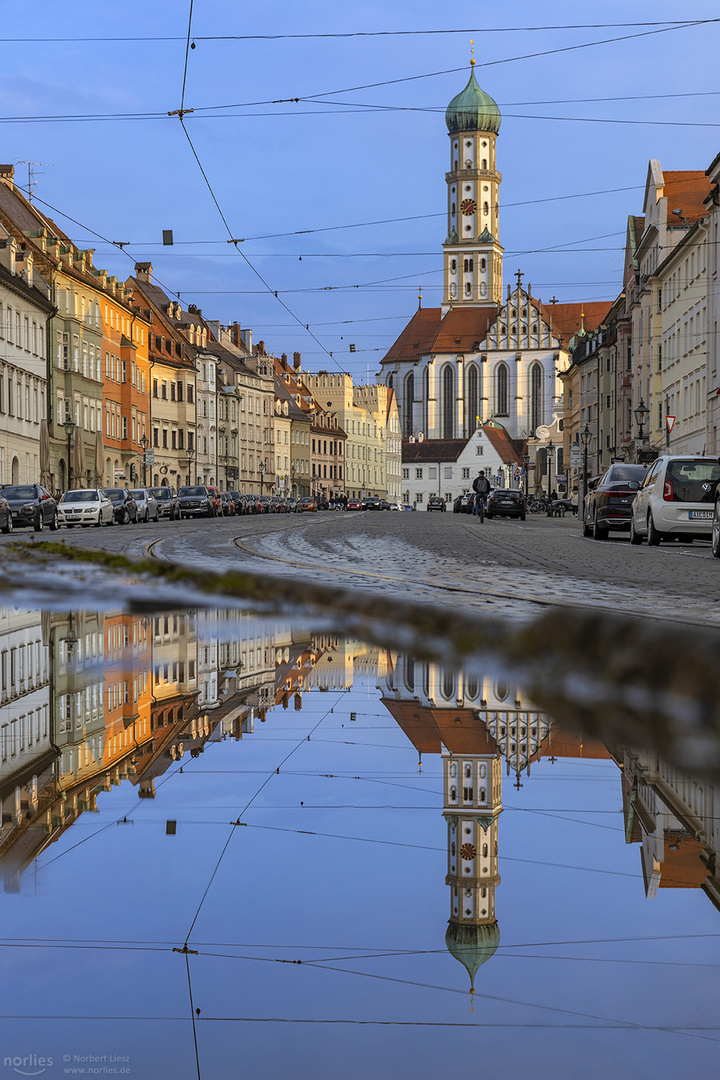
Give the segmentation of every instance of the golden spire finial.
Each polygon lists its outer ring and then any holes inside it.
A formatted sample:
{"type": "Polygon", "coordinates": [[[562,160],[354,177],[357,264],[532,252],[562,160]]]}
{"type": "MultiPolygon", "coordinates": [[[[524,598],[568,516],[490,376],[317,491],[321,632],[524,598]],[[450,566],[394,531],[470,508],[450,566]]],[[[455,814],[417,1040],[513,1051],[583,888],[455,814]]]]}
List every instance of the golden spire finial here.
{"type": "Polygon", "coordinates": [[[581,333],[585,333],[584,320],[585,316],[584,309],[584,304],[582,304],[581,307],[581,333]]]}
{"type": "Polygon", "coordinates": [[[475,66],[474,49],[474,40],[471,39],[470,43],[471,45],[471,66],[475,66]]]}
{"type": "Polygon", "coordinates": [[[419,311],[422,307],[422,288],[420,285],[418,288],[418,309],[419,311]]]}

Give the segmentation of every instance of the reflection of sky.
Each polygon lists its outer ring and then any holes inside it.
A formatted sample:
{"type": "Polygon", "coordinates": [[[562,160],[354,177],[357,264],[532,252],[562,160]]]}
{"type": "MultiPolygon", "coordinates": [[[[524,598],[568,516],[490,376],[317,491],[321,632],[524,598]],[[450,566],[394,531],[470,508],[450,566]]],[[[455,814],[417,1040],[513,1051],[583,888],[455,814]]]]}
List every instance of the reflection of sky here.
{"type": "Polygon", "coordinates": [[[381,704],[373,682],[356,676],[351,692],[304,693],[302,712],[272,710],[250,737],[208,744],[200,757],[176,763],[156,782],[156,798],[140,802],[128,782],[98,797],[99,814],[84,813],[22,878],[22,896],[0,895],[3,940],[136,943],[112,949],[4,948],[5,1013],[31,1018],[1,1022],[0,1055],[51,1055],[59,1076],[62,1055],[129,1055],[133,1077],[196,1077],[185,957],[170,950],[182,946],[225,843],[231,838],[189,939],[191,973],[202,1077],[394,1078],[398,1076],[447,1077],[457,1064],[496,1070],[504,1077],[605,1077],[612,1065],[635,1076],[672,1076],[716,1064],[716,1031],[688,1035],[586,1028],[610,1019],[652,1025],[717,1025],[718,972],[720,960],[716,936],[719,932],[717,913],[699,889],[665,890],[652,902],[645,899],[637,847],[624,844],[619,771],[611,761],[563,760],[537,762],[519,790],[506,777],[499,825],[501,882],[496,897],[502,943],[478,973],[472,1013],[465,972],[443,944],[449,909],[440,757],[425,756],[418,776],[417,753],[381,704]],[[228,826],[254,797],[240,828],[228,826]],[[165,836],[167,819],[177,820],[177,835],[165,836]],[[46,1020],[57,1015],[103,1019],[46,1020]],[[276,1018],[272,1023],[249,1023],[246,1018],[276,1018]],[[339,1026],[308,1021],[347,1020],[339,1026]]]}

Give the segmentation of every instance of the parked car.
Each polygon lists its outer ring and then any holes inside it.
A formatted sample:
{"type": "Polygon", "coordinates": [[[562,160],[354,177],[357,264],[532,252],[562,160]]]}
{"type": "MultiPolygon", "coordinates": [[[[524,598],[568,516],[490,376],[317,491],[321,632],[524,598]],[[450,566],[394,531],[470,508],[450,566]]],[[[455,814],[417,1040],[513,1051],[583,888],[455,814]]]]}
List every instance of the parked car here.
{"type": "Polygon", "coordinates": [[[317,512],[317,503],[315,497],[306,497],[301,499],[298,505],[298,512],[317,512]]]}
{"type": "Polygon", "coordinates": [[[296,512],[297,508],[298,500],[294,497],[288,497],[286,500],[286,512],[296,512]]]}
{"type": "Polygon", "coordinates": [[[32,526],[36,532],[42,531],[45,525],[54,530],[58,528],[58,504],[54,497],[40,484],[28,484],[24,485],[3,485],[2,493],[10,505],[14,527],[32,526]]]}
{"type": "Polygon", "coordinates": [[[219,490],[216,486],[210,485],[206,485],[209,496],[212,500],[215,512],[214,516],[218,516],[223,513],[221,495],[219,490]]]}
{"type": "Polygon", "coordinates": [[[606,539],[610,530],[629,530],[632,504],[645,477],[646,467],[639,464],[616,463],[610,466],[594,487],[588,493],[585,500],[585,515],[582,534],[587,537],[591,535],[598,540],[606,539]]]}
{"type": "Polygon", "coordinates": [[[150,489],[131,489],[130,494],[136,502],[137,508],[137,521],[148,523],[151,520],[157,522],[159,519],[159,509],[157,501],[152,493],[150,489]]]}
{"type": "Polygon", "coordinates": [[[205,485],[191,485],[178,488],[178,499],[181,518],[196,517],[216,517],[216,512],[214,496],[205,485]]]}
{"type": "Polygon", "coordinates": [[[437,511],[446,512],[446,507],[445,500],[439,496],[431,496],[428,500],[426,509],[429,511],[437,511]]]}
{"type": "Polygon", "coordinates": [[[235,504],[231,493],[226,491],[220,493],[221,503],[221,511],[223,516],[234,516],[235,512],[235,504]]]}
{"type": "Polygon", "coordinates": [[[147,489],[155,498],[158,508],[158,514],[159,518],[167,518],[174,521],[180,519],[180,512],[179,501],[173,487],[169,486],[161,486],[147,489]]]}
{"type": "Polygon", "coordinates": [[[275,496],[271,498],[270,507],[271,512],[276,513],[285,513],[286,511],[285,500],[278,496],[275,496]]]}
{"type": "Polygon", "coordinates": [[[233,500],[234,508],[234,515],[239,516],[245,512],[242,503],[242,497],[240,491],[230,491],[226,494],[229,494],[233,500]]]}
{"type": "Polygon", "coordinates": [[[383,509],[383,501],[378,497],[371,497],[364,498],[363,503],[364,509],[376,511],[383,509]]]}
{"type": "Polygon", "coordinates": [[[0,529],[5,534],[9,534],[13,532],[13,520],[11,508],[6,498],[0,492],[0,529]]]}
{"type": "Polygon", "coordinates": [[[474,505],[474,494],[471,492],[465,492],[458,496],[453,503],[453,513],[472,513],[474,505]]]}
{"type": "Polygon", "coordinates": [[[407,504],[401,504],[400,509],[403,511],[408,511],[415,512],[416,508],[414,505],[405,503],[407,504]]]}
{"type": "Polygon", "coordinates": [[[526,519],[526,505],[525,498],[522,492],[516,489],[495,489],[489,494],[486,504],[485,517],[489,519],[500,516],[518,517],[521,521],[526,519]]]}
{"type": "Polygon", "coordinates": [[[62,495],[58,504],[59,524],[72,528],[77,524],[85,527],[93,525],[98,527],[102,525],[111,525],[114,520],[114,510],[113,505],[105,491],[101,489],[79,489],[66,492],[62,495]]]}
{"type": "Polygon", "coordinates": [[[121,488],[108,488],[104,491],[112,503],[115,521],[120,524],[136,523],[138,520],[138,508],[136,503],[129,490],[121,488]]]}
{"type": "Polygon", "coordinates": [[[716,458],[701,456],[683,456],[663,455],[652,463],[632,504],[630,528],[630,540],[632,544],[640,544],[645,536],[650,546],[657,546],[662,540],[679,539],[687,543],[697,538],[710,539],[712,534],[715,502],[720,472],[720,461],[716,458]]]}
{"type": "Polygon", "coordinates": [[[348,511],[358,511],[363,509],[363,504],[361,500],[355,499],[348,499],[345,509],[348,511]]]}
{"type": "Polygon", "coordinates": [[[258,499],[258,509],[260,513],[269,513],[271,508],[271,501],[269,496],[261,495],[257,497],[258,499]]]}

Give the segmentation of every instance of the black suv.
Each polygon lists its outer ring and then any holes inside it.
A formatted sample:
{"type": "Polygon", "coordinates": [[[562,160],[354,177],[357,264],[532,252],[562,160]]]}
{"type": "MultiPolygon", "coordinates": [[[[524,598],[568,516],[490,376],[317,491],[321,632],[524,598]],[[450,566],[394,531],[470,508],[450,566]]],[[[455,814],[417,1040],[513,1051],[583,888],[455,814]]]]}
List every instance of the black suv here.
{"type": "Polygon", "coordinates": [[[214,496],[205,485],[192,485],[178,488],[178,499],[181,518],[196,517],[215,517],[215,505],[214,496]]]}
{"type": "Polygon", "coordinates": [[[10,506],[14,527],[32,526],[37,532],[41,531],[46,524],[52,530],[58,529],[58,514],[57,503],[53,496],[40,484],[30,484],[26,485],[3,485],[2,492],[10,506]]]}
{"type": "Polygon", "coordinates": [[[488,520],[498,516],[518,517],[521,521],[526,519],[526,503],[523,493],[516,489],[494,489],[488,497],[485,515],[488,520]]]}

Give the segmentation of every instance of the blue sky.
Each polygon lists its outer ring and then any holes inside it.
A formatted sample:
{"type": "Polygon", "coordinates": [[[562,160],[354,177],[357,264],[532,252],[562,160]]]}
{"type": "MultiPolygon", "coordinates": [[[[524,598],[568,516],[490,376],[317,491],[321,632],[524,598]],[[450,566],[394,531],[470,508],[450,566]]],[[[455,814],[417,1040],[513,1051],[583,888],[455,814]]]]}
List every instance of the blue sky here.
{"type": "MultiPolygon", "coordinates": [[[[610,300],[619,291],[626,215],[640,212],[649,157],[672,169],[705,169],[720,148],[719,92],[714,77],[720,23],[669,30],[663,20],[717,18],[716,6],[699,2],[683,10],[668,2],[516,4],[483,12],[485,27],[473,23],[476,10],[447,19],[426,0],[342,7],[321,0],[300,6],[278,1],[254,6],[194,0],[184,99],[188,139],[171,111],[181,107],[190,1],[115,5],[39,0],[29,22],[27,4],[8,0],[3,3],[4,62],[0,82],[3,162],[35,161],[36,196],[78,245],[96,248],[95,262],[124,278],[137,260],[151,260],[161,283],[212,318],[242,323],[276,353],[300,351],[308,368],[346,369],[362,380],[378,370],[379,361],[417,305],[418,284],[426,307],[438,304],[448,156],[444,108],[466,81],[471,36],[475,40],[478,82],[498,101],[503,115],[497,162],[502,173],[500,233],[508,282],[519,266],[542,300],[610,300]],[[162,248],[162,230],[173,229],[175,247],[162,248]],[[214,192],[227,228],[205,183],[192,146],[214,192]],[[250,265],[226,242],[237,237],[250,265]],[[105,241],[129,241],[125,254],[105,241]],[[349,37],[280,37],[329,34],[354,34],[349,37]],[[396,33],[456,29],[454,33],[396,33]]],[[[27,165],[16,164],[18,183],[27,184],[27,165]]]]}

